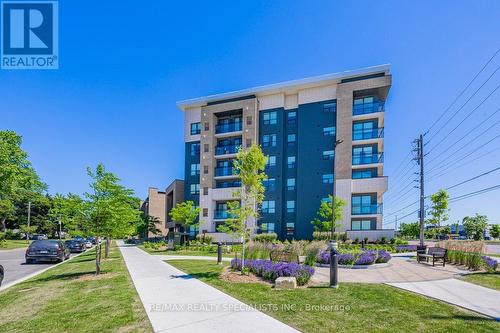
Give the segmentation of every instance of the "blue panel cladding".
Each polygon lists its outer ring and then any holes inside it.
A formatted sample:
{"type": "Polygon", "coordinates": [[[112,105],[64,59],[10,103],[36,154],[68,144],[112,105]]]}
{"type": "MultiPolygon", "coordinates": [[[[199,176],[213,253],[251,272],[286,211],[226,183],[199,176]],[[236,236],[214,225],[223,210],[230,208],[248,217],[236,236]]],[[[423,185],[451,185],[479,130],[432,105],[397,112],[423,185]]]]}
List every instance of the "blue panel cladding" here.
{"type": "Polygon", "coordinates": [[[196,156],[191,156],[191,146],[200,143],[198,140],[193,142],[185,142],[185,175],[184,180],[185,178],[184,185],[184,200],[188,200],[192,201],[197,205],[199,205],[199,195],[192,195],[190,192],[190,184],[200,184],[200,175],[192,176],[191,173],[191,164],[200,163],[200,156],[199,152],[196,156]]]}
{"type": "Polygon", "coordinates": [[[274,191],[266,191],[264,200],[275,200],[275,213],[261,213],[261,216],[259,220],[259,226],[263,223],[274,223],[275,228],[274,232],[278,233],[278,238],[282,239],[283,221],[282,213],[283,209],[283,182],[282,169],[285,162],[283,154],[284,136],[285,134],[283,125],[285,120],[283,108],[277,108],[275,109],[263,110],[259,112],[259,142],[262,148],[263,152],[266,156],[276,156],[276,165],[274,166],[267,167],[265,171],[268,177],[276,179],[275,187],[274,191]],[[266,112],[273,112],[274,110],[277,114],[277,119],[276,124],[268,124],[264,125],[263,117],[266,112]],[[274,147],[270,146],[266,147],[263,146],[263,135],[276,134],[276,146],[274,147]]]}
{"type": "Polygon", "coordinates": [[[295,238],[300,239],[312,239],[313,228],[311,221],[315,218],[322,199],[333,193],[333,184],[323,184],[322,175],[327,174],[332,174],[334,169],[334,160],[323,160],[323,151],[333,150],[333,146],[335,141],[335,136],[325,136],[323,133],[323,128],[336,125],[336,112],[324,112],[323,105],[335,101],[324,101],[299,105],[297,115],[297,172],[296,183],[297,191],[296,195],[298,199],[296,203],[296,221],[295,238]]]}

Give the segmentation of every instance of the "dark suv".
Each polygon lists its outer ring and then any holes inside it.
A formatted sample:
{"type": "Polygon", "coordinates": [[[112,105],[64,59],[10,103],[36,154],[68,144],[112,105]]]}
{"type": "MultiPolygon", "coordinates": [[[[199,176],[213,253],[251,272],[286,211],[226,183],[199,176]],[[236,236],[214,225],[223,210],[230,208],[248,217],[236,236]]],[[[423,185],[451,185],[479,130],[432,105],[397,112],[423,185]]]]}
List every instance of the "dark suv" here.
{"type": "Polygon", "coordinates": [[[32,242],[26,251],[25,257],[26,259],[26,263],[29,264],[38,261],[52,261],[61,262],[70,257],[70,251],[61,241],[51,240],[37,240],[32,242]]]}
{"type": "Polygon", "coordinates": [[[83,241],[73,240],[67,240],[69,241],[65,241],[65,246],[69,249],[71,253],[78,252],[84,252],[86,248],[85,249],[85,244],[83,241]]]}

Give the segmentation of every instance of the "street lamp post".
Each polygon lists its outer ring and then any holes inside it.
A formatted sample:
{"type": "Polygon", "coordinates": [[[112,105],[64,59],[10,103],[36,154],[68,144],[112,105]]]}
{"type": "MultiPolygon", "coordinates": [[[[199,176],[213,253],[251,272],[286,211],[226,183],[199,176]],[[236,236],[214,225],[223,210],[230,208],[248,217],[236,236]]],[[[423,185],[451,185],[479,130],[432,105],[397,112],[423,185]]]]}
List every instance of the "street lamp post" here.
{"type": "Polygon", "coordinates": [[[336,177],[335,166],[336,152],[336,148],[339,144],[343,143],[343,140],[336,140],[334,144],[334,150],[333,148],[334,153],[334,157],[333,178],[333,187],[332,208],[332,214],[331,235],[331,239],[333,240],[335,229],[335,206],[336,186],[336,180],[335,182],[336,177]]]}

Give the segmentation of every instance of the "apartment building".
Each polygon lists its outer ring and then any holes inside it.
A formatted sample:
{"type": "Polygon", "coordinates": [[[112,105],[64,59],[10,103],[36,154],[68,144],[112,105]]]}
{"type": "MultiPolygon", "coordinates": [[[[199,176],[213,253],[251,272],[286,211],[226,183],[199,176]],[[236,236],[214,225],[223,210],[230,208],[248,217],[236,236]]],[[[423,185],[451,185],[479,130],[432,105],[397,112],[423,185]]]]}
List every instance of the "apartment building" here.
{"type": "Polygon", "coordinates": [[[218,233],[216,228],[228,218],[227,202],[233,199],[232,193],[241,185],[238,176],[234,174],[232,164],[239,147],[248,147],[255,143],[260,144],[264,153],[268,156],[266,190],[258,221],[249,221],[255,232],[276,232],[281,239],[308,239],[312,237],[313,227],[311,222],[315,217],[322,200],[327,200],[335,185],[335,194],[346,201],[343,221],[339,231],[347,231],[352,238],[365,236],[375,238],[388,232],[382,230],[382,197],[388,186],[388,179],[383,175],[384,147],[384,120],[385,104],[391,84],[390,66],[378,66],[302,79],[187,100],[178,102],[178,107],[184,112],[185,166],[185,199],[195,201],[200,207],[200,231],[211,234],[217,239],[225,239],[226,235],[218,233]],[[335,140],[343,140],[334,151],[335,140]]]}
{"type": "Polygon", "coordinates": [[[183,227],[171,220],[170,214],[171,210],[178,203],[184,201],[184,181],[176,179],[167,187],[165,191],[161,191],[151,186],[148,190],[148,196],[141,204],[141,210],[147,215],[152,216],[157,218],[159,222],[156,227],[161,231],[158,235],[148,234],[148,237],[166,236],[170,239],[176,239],[180,240],[180,235],[177,234],[184,232],[183,227]]]}

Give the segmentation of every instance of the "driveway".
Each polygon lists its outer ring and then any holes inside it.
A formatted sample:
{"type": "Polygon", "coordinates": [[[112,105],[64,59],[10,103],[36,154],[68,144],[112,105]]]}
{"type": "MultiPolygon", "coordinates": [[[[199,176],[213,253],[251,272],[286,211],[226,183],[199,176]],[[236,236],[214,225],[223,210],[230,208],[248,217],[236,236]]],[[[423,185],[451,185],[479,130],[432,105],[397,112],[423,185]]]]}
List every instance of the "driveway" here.
{"type": "Polygon", "coordinates": [[[4,267],[5,273],[5,277],[2,283],[2,286],[6,285],[14,281],[42,270],[55,264],[53,263],[49,263],[25,264],[25,253],[26,249],[15,249],[11,250],[4,250],[0,251],[0,264],[4,267]]]}

